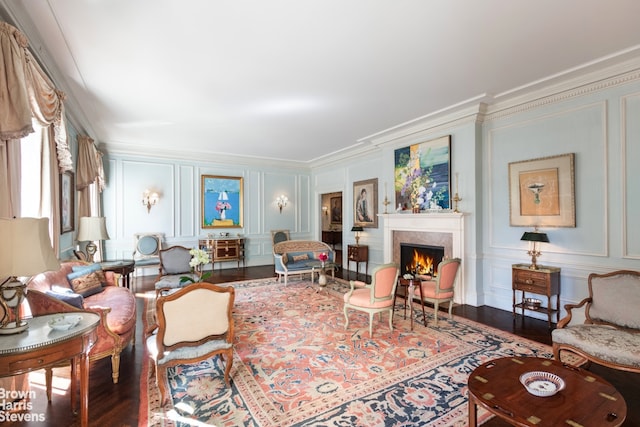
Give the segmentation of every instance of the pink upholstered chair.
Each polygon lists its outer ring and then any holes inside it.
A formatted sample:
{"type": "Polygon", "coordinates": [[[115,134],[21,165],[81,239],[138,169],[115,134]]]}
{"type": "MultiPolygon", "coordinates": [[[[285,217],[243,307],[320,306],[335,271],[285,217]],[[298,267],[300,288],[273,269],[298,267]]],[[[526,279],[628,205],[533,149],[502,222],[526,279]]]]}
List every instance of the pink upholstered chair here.
{"type": "Polygon", "coordinates": [[[163,404],[167,399],[167,368],[181,364],[195,363],[218,355],[225,364],[224,378],[226,383],[230,385],[229,375],[231,370],[233,358],[234,324],[232,312],[236,292],[232,286],[223,287],[204,282],[196,282],[167,295],[160,295],[156,301],[156,313],[158,328],[155,334],[149,336],[146,341],[150,357],[155,361],[157,384],[160,390],[163,404]]]}
{"type": "MultiPolygon", "coordinates": [[[[452,316],[452,310],[454,294],[454,285],[461,261],[459,258],[446,259],[439,263],[437,270],[438,274],[435,280],[425,281],[421,282],[422,301],[427,302],[434,303],[435,319],[436,326],[438,321],[438,314],[439,304],[445,302],[449,302],[449,315],[452,316]]],[[[426,318],[425,323],[426,326],[426,318]]]]}
{"type": "Polygon", "coordinates": [[[360,281],[350,281],[351,288],[349,292],[344,295],[344,313],[346,320],[345,329],[349,326],[348,308],[363,311],[369,313],[369,332],[371,338],[372,332],[373,317],[375,313],[380,313],[381,318],[384,311],[389,312],[389,325],[391,332],[393,328],[392,324],[393,320],[394,296],[399,274],[399,270],[397,264],[385,264],[375,268],[372,274],[372,281],[369,286],[360,281]]]}

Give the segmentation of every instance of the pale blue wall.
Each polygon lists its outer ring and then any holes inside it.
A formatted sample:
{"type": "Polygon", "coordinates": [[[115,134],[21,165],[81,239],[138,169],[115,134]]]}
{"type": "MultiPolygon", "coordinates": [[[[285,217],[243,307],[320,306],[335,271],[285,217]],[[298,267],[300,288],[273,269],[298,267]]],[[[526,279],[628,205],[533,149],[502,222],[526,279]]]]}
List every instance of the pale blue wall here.
{"type": "MultiPolygon", "coordinates": [[[[284,170],[266,165],[261,167],[162,159],[154,159],[151,155],[145,158],[122,155],[106,155],[105,160],[106,188],[103,194],[104,210],[111,239],[105,242],[107,259],[131,258],[133,250],[133,234],[139,232],[160,232],[165,234],[166,245],[182,245],[195,248],[199,237],[205,237],[210,233],[229,232],[233,235],[240,233],[246,237],[247,265],[264,265],[273,263],[270,239],[272,229],[289,229],[295,238],[310,238],[311,220],[309,186],[309,172],[305,170],[284,170]],[[243,228],[213,229],[201,229],[200,183],[202,174],[242,177],[244,185],[243,228]],[[148,213],[141,201],[143,192],[147,189],[158,192],[161,200],[148,213]],[[290,201],[280,214],[275,203],[276,195],[286,194],[290,201]]],[[[223,268],[235,267],[235,263],[224,263],[223,268]]]]}
{"type": "MultiPolygon", "coordinates": [[[[480,109],[463,119],[398,133],[384,142],[371,144],[369,148],[306,168],[292,169],[280,168],[271,161],[259,166],[133,157],[118,155],[106,157],[107,188],[104,194],[105,213],[112,239],[106,244],[108,257],[126,257],[131,255],[133,233],[141,231],[165,232],[169,244],[195,245],[197,238],[211,231],[200,229],[199,182],[201,174],[241,176],[245,179],[244,229],[227,231],[244,233],[248,239],[248,265],[272,264],[270,229],[290,229],[294,238],[319,238],[321,227],[321,194],[336,192],[343,193],[343,245],[356,242],[350,228],[353,222],[353,181],[379,178],[378,210],[383,213],[384,183],[393,204],[393,151],[397,148],[451,134],[452,148],[452,176],[459,175],[460,210],[465,213],[465,252],[463,258],[467,303],[511,310],[511,264],[528,262],[527,245],[519,239],[527,228],[509,226],[508,166],[511,162],[575,152],[575,175],[576,227],[545,229],[552,243],[542,246],[541,264],[562,268],[561,305],[577,302],[586,295],[587,274],[624,268],[640,270],[640,228],[634,224],[640,216],[640,182],[638,171],[640,160],[640,81],[631,78],[626,84],[618,82],[559,94],[502,109],[480,109]],[[150,187],[162,193],[160,203],[148,214],[140,201],[142,192],[150,187]],[[290,204],[279,214],[274,201],[279,194],[287,194],[290,204]]],[[[370,270],[383,262],[382,221],[377,229],[367,228],[360,242],[370,246],[370,270]]]]}

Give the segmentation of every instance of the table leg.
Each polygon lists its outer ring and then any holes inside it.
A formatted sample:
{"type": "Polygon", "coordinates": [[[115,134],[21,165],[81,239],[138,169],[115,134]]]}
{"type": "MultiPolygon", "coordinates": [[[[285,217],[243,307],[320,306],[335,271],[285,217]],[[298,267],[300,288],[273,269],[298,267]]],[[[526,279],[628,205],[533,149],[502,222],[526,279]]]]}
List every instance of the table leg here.
{"type": "Polygon", "coordinates": [[[77,365],[78,361],[77,357],[71,358],[71,370],[70,377],[71,375],[70,393],[71,407],[73,414],[77,414],[78,410],[77,409],[77,365]]]}
{"type": "Polygon", "coordinates": [[[477,409],[475,399],[472,395],[473,394],[469,393],[468,402],[469,423],[467,424],[471,427],[476,427],[477,425],[477,409]]]}
{"type": "Polygon", "coordinates": [[[413,330],[413,305],[412,305],[414,293],[414,284],[413,280],[410,280],[409,285],[409,300],[408,300],[410,315],[410,328],[412,332],[413,330]]]}
{"type": "Polygon", "coordinates": [[[81,426],[85,427],[88,426],[88,405],[89,383],[89,358],[87,354],[83,353],[80,357],[79,364],[80,362],[80,408],[81,426]]]}

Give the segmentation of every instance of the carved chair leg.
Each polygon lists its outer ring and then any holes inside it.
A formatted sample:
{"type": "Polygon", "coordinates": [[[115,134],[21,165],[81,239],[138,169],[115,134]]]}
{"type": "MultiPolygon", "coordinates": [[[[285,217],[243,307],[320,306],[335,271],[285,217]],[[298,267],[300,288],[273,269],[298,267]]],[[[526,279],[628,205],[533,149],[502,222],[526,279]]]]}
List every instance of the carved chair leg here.
{"type": "Polygon", "coordinates": [[[118,351],[119,352],[114,352],[111,357],[112,367],[112,375],[113,383],[117,385],[119,378],[120,356],[120,352],[118,351]]]}

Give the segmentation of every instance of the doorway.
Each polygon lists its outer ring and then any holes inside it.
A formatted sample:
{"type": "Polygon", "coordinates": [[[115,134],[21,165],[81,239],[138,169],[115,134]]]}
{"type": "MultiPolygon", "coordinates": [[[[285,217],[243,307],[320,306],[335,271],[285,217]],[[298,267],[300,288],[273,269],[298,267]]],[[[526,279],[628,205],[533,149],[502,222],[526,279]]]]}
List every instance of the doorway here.
{"type": "Polygon", "coordinates": [[[326,193],[321,195],[321,205],[322,209],[321,222],[321,236],[322,241],[330,245],[335,252],[336,262],[338,266],[342,267],[343,259],[342,233],[343,231],[343,201],[342,192],[335,192],[331,193],[326,193]]]}

